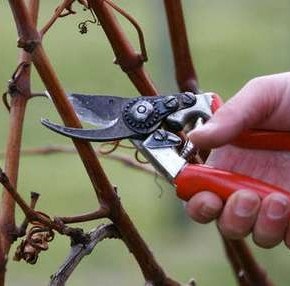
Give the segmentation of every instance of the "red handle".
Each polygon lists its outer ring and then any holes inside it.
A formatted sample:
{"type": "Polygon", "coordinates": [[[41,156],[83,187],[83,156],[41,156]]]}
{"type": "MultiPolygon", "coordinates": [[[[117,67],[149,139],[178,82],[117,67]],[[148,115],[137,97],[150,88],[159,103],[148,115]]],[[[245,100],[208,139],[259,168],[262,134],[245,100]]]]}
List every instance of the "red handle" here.
{"type": "Polygon", "coordinates": [[[282,189],[272,185],[244,175],[229,172],[217,169],[204,165],[199,165],[187,164],[181,172],[177,176],[174,181],[177,187],[177,196],[183,200],[187,201],[196,193],[207,190],[215,193],[225,201],[231,194],[240,189],[244,189],[255,190],[262,199],[269,194],[274,192],[278,192],[282,193],[290,198],[290,193],[282,189]]]}
{"type": "Polygon", "coordinates": [[[249,130],[240,134],[231,144],[242,148],[257,149],[271,150],[290,151],[290,131],[281,131],[253,130],[249,130]]]}
{"type": "Polygon", "coordinates": [[[211,109],[212,113],[215,113],[218,108],[223,104],[223,102],[221,98],[218,94],[213,93],[212,96],[211,109]]]}

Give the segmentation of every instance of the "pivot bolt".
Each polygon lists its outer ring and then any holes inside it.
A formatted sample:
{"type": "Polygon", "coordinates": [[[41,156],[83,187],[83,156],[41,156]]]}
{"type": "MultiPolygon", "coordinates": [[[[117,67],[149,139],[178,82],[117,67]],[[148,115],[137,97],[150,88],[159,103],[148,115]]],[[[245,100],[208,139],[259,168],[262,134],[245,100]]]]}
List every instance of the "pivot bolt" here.
{"type": "Polygon", "coordinates": [[[197,100],[195,95],[193,93],[189,92],[186,92],[182,94],[182,102],[186,105],[187,105],[191,106],[195,104],[197,100]]]}
{"type": "Polygon", "coordinates": [[[176,97],[174,96],[168,96],[164,104],[165,104],[166,107],[170,109],[174,109],[178,107],[178,101],[176,97]]]}
{"type": "Polygon", "coordinates": [[[139,122],[145,122],[150,115],[154,112],[154,108],[152,104],[150,102],[143,100],[139,100],[141,101],[136,102],[131,108],[130,112],[133,118],[139,122]]]}
{"type": "Polygon", "coordinates": [[[143,113],[145,113],[147,109],[146,106],[142,105],[141,105],[137,107],[137,111],[142,114],[143,113]]]}

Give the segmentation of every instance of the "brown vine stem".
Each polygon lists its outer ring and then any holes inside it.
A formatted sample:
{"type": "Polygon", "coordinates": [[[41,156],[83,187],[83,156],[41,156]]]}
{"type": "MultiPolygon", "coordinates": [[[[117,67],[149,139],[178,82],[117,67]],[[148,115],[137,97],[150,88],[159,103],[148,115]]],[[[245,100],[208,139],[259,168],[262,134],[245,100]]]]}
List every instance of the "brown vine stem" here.
{"type": "MultiPolygon", "coordinates": [[[[26,104],[30,96],[30,69],[29,65],[27,67],[23,68],[17,76],[17,89],[12,95],[10,104],[9,127],[9,131],[6,150],[5,170],[11,181],[12,185],[16,188],[18,175],[19,166],[20,150],[24,117],[25,116],[26,104]]],[[[5,275],[7,259],[7,256],[13,241],[13,234],[16,230],[14,213],[15,207],[15,202],[11,196],[7,192],[3,192],[1,203],[0,222],[0,285],[4,285],[5,281],[5,275]]],[[[28,8],[30,12],[31,20],[36,26],[39,7],[39,0],[30,0],[28,4],[28,8]]],[[[24,51],[21,51],[19,57],[19,63],[24,63],[22,62],[30,63],[30,55],[24,51]]]]}
{"type": "Polygon", "coordinates": [[[90,213],[84,214],[79,215],[71,217],[59,217],[58,215],[57,219],[59,219],[62,223],[67,224],[74,223],[85,222],[89,221],[103,218],[107,218],[109,215],[109,209],[108,209],[104,207],[100,207],[98,210],[90,213]]]}
{"type": "Polygon", "coordinates": [[[267,276],[264,270],[262,270],[256,262],[250,250],[243,240],[230,240],[224,239],[225,246],[228,254],[233,265],[232,265],[235,272],[237,281],[239,282],[241,286],[272,286],[274,285],[267,276]]]}
{"type": "Polygon", "coordinates": [[[44,35],[52,26],[61,15],[64,10],[68,7],[72,5],[72,3],[76,0],[64,0],[56,9],[54,14],[53,15],[50,19],[44,26],[40,31],[40,32],[41,37],[45,36],[44,35]]]}
{"type": "MultiPolygon", "coordinates": [[[[3,172],[1,168],[0,169],[0,182],[5,188],[5,189],[10,195],[13,198],[14,202],[18,202],[17,203],[22,210],[28,220],[31,221],[37,220],[38,215],[24,200],[16,190],[14,186],[12,184],[6,173],[3,172]]],[[[46,225],[50,225],[50,220],[46,217],[44,217],[44,221],[40,221],[46,225]]],[[[41,220],[42,216],[40,219],[41,220]]],[[[16,228],[15,231],[16,233],[16,228]]]]}
{"type": "Polygon", "coordinates": [[[171,44],[173,52],[176,76],[177,82],[179,86],[180,91],[187,91],[198,92],[198,86],[197,75],[192,61],[186,32],[186,28],[182,9],[182,5],[180,0],[164,0],[164,4],[166,12],[169,30],[170,34],[171,44]]]}
{"type": "MultiPolygon", "coordinates": [[[[76,241],[82,242],[86,242],[86,236],[81,229],[77,228],[71,228],[66,225],[58,218],[51,219],[48,215],[42,212],[36,211],[32,208],[35,201],[35,198],[33,203],[32,201],[32,206],[29,206],[21,196],[15,189],[12,185],[9,179],[5,173],[4,173],[0,167],[0,183],[4,186],[6,191],[10,194],[21,209],[25,215],[27,222],[27,224],[30,223],[33,225],[37,225],[43,227],[47,227],[50,231],[54,230],[61,234],[66,235],[70,237],[76,241]]],[[[15,236],[18,237],[19,233],[17,228],[15,231],[15,236]]],[[[96,217],[96,212],[95,215],[96,217]]]]}
{"type": "Polygon", "coordinates": [[[224,249],[228,259],[230,261],[232,269],[234,272],[234,274],[238,284],[241,286],[252,286],[240,262],[239,258],[236,253],[236,251],[233,247],[233,245],[230,240],[225,239],[222,235],[221,237],[224,245],[224,249]]]}
{"type": "MultiPolygon", "coordinates": [[[[27,217],[25,217],[23,221],[19,227],[18,226],[17,233],[17,237],[20,237],[25,236],[27,228],[29,224],[29,221],[27,217]]],[[[40,194],[39,194],[35,192],[31,192],[30,197],[30,208],[34,210],[37,202],[39,198],[40,194]]]]}
{"type": "MultiPolygon", "coordinates": [[[[125,73],[126,72],[131,81],[137,89],[142,95],[157,95],[157,90],[154,86],[148,75],[143,68],[143,58],[136,54],[133,48],[130,44],[120,26],[114,14],[111,10],[112,9],[104,0],[90,0],[87,2],[96,15],[111,45],[116,57],[117,62],[125,73]]],[[[146,280],[154,285],[180,285],[166,276],[163,270],[155,261],[152,266],[151,262],[144,266],[144,261],[137,260],[146,280]],[[148,269],[149,270],[150,277],[148,275],[148,269]]],[[[122,222],[122,218],[115,213],[113,213],[112,220],[117,226],[122,222]]],[[[133,244],[132,237],[125,236],[121,233],[125,243],[133,244]],[[127,238],[131,241],[126,242],[127,238]]]]}
{"type": "Polygon", "coordinates": [[[126,37],[117,20],[109,4],[104,0],[88,0],[89,5],[93,10],[99,21],[111,45],[116,57],[115,63],[119,64],[121,68],[128,76],[134,85],[141,94],[150,96],[155,95],[158,93],[155,87],[148,74],[144,71],[143,64],[144,60],[141,55],[136,53],[126,37]]]}
{"type": "Polygon", "coordinates": [[[103,0],[108,4],[123,16],[133,25],[136,30],[138,34],[139,39],[139,43],[141,52],[141,56],[144,63],[145,62],[148,60],[146,47],[144,37],[143,32],[137,21],[130,15],[125,11],[109,0],[103,0]]]}
{"type": "MultiPolygon", "coordinates": [[[[146,281],[151,281],[155,285],[166,286],[178,285],[180,284],[167,277],[160,265],[156,261],[153,255],[133,224],[129,216],[123,208],[119,199],[113,187],[110,183],[99,162],[91,145],[87,142],[79,140],[73,140],[89,176],[100,204],[104,205],[110,209],[110,219],[114,222],[120,233],[127,247],[131,251],[139,265],[146,281]]],[[[40,37],[29,16],[27,9],[23,0],[9,0],[10,5],[13,13],[19,37],[18,45],[26,50],[31,52],[32,61],[38,72],[56,107],[66,126],[80,128],[81,125],[69,101],[66,96],[66,94],[57,77],[41,44],[40,37]]],[[[137,79],[140,87],[150,87],[151,95],[154,90],[152,84],[148,84],[148,78],[139,67],[135,70],[139,75],[132,77],[137,79]]],[[[90,6],[96,9],[101,1],[90,1],[90,6]]],[[[122,43],[123,35],[118,34],[118,42],[122,43]]],[[[105,25],[106,19],[101,22],[105,25]]],[[[131,59],[136,57],[130,55],[131,59]]],[[[122,56],[122,63],[125,60],[122,56]]],[[[107,22],[108,31],[110,30],[107,22]]],[[[128,46],[123,44],[119,46],[128,46]]]]}

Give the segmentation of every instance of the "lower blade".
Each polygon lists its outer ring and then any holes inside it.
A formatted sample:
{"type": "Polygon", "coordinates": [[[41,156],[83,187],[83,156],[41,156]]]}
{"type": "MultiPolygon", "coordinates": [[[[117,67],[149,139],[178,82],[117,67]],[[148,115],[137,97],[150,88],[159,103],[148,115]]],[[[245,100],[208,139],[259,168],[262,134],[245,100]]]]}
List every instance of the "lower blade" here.
{"type": "Polygon", "coordinates": [[[118,140],[126,138],[140,139],[140,135],[139,135],[129,130],[120,120],[114,125],[108,128],[100,129],[87,129],[67,127],[53,123],[46,119],[41,119],[41,123],[48,128],[58,133],[67,137],[84,140],[96,142],[102,142],[118,140]]]}

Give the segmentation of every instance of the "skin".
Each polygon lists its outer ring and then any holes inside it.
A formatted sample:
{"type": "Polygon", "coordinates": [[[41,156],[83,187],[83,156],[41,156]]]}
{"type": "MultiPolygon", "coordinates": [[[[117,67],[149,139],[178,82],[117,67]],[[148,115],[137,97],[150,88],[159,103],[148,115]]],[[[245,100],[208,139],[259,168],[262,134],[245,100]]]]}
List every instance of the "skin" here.
{"type": "MultiPolygon", "coordinates": [[[[252,150],[239,148],[228,144],[242,131],[251,128],[290,131],[290,72],[255,78],[248,82],[238,93],[222,106],[206,124],[190,133],[190,137],[193,143],[202,148],[215,148],[208,158],[207,164],[217,168],[232,171],[250,176],[278,186],[290,191],[290,152],[282,151],[252,150]]],[[[290,200],[285,195],[274,193],[261,200],[254,190],[237,190],[224,204],[218,196],[208,190],[197,194],[190,199],[186,206],[187,214],[196,221],[202,223],[206,223],[216,220],[219,230],[228,239],[241,239],[251,234],[255,243],[263,248],[271,248],[283,241],[290,249],[290,200]]]]}

